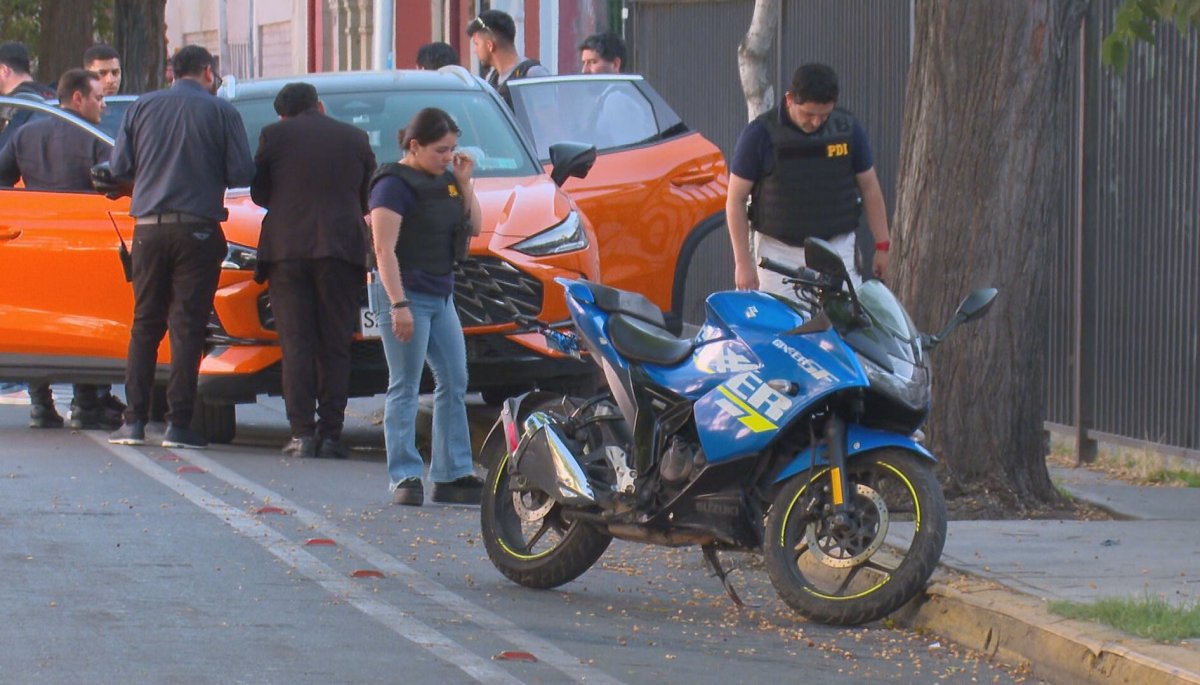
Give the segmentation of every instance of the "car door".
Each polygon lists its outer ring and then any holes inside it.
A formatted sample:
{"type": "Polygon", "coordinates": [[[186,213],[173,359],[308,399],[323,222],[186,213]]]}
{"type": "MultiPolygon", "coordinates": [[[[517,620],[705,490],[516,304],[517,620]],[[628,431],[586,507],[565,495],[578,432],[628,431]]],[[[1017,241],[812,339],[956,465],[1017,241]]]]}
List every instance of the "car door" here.
{"type": "MultiPolygon", "coordinates": [[[[119,253],[119,229],[127,245],[132,234],[128,197],[113,201],[94,191],[34,191],[19,187],[0,190],[0,378],[19,380],[51,374],[62,380],[101,376],[120,378],[126,355],[133,300],[131,286],[125,281],[119,253]]],[[[0,98],[0,105],[34,110],[37,116],[63,116],[110,144],[111,140],[98,130],[63,114],[55,107],[0,98]]]]}
{"type": "Polygon", "coordinates": [[[603,280],[607,285],[643,293],[666,312],[679,309],[690,249],[704,234],[722,226],[728,172],[720,151],[700,134],[689,129],[663,99],[638,75],[577,75],[518,80],[510,83],[516,118],[533,141],[540,159],[548,166],[549,146],[562,141],[585,142],[597,146],[598,158],[586,178],[571,178],[563,185],[590,219],[597,234],[603,280]]]}

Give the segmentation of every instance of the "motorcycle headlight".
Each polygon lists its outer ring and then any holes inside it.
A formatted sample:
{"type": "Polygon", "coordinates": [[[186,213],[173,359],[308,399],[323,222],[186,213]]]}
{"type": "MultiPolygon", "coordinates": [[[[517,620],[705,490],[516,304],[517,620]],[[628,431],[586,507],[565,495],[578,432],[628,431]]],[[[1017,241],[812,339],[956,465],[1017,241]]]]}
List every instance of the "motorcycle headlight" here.
{"type": "Polygon", "coordinates": [[[527,239],[513,246],[514,249],[530,256],[543,256],[557,254],[584,249],[588,246],[588,239],[583,227],[582,220],[577,212],[571,211],[562,222],[527,239]]]}
{"type": "Polygon", "coordinates": [[[221,269],[234,270],[245,270],[254,271],[257,261],[257,253],[256,249],[230,242],[227,247],[227,253],[221,264],[221,269]]]}
{"type": "Polygon", "coordinates": [[[892,399],[911,411],[920,411],[927,407],[930,401],[930,393],[928,371],[925,367],[917,365],[894,356],[890,360],[897,370],[893,372],[888,371],[862,354],[857,354],[858,358],[866,373],[872,390],[892,399]]]}

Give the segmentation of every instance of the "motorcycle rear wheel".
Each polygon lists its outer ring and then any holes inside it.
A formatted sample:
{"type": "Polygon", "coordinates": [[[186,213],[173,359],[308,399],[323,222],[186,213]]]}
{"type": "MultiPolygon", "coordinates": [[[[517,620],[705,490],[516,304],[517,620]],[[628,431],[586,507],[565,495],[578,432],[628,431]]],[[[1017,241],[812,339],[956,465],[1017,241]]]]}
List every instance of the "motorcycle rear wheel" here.
{"type": "Polygon", "coordinates": [[[578,520],[567,522],[562,515],[562,507],[541,490],[520,492],[512,488],[508,466],[509,455],[505,454],[488,474],[481,502],[481,528],[487,553],[494,566],[509,579],[523,586],[538,589],[553,588],[575,579],[593,566],[611,543],[612,537],[588,523],[578,520]]]}
{"type": "Polygon", "coordinates": [[[835,625],[857,625],[885,617],[919,593],[935,568],[945,543],[947,519],[944,497],[932,471],[932,464],[922,457],[900,450],[886,449],[850,458],[845,475],[850,494],[850,526],[838,526],[834,519],[829,493],[830,471],[827,467],[791,479],[776,496],[768,516],[764,554],[769,576],[780,597],[797,612],[814,621],[835,625]]]}

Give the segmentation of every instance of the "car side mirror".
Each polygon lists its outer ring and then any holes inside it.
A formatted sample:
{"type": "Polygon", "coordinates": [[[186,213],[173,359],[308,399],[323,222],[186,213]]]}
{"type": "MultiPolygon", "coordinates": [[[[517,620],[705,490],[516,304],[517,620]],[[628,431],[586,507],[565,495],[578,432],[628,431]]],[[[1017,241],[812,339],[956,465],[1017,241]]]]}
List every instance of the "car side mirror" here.
{"type": "Polygon", "coordinates": [[[97,191],[114,200],[118,198],[132,194],[132,189],[129,185],[119,181],[112,175],[109,162],[102,162],[92,167],[90,172],[93,185],[97,191]]]}
{"type": "Polygon", "coordinates": [[[595,146],[583,143],[569,142],[562,142],[550,146],[549,151],[552,168],[550,176],[556,184],[561,187],[569,177],[585,178],[597,159],[597,151],[595,146]]]}
{"type": "Polygon", "coordinates": [[[808,238],[804,241],[805,255],[805,262],[808,267],[822,273],[837,277],[843,280],[849,280],[849,274],[845,263],[832,245],[823,239],[815,238],[808,238]]]}

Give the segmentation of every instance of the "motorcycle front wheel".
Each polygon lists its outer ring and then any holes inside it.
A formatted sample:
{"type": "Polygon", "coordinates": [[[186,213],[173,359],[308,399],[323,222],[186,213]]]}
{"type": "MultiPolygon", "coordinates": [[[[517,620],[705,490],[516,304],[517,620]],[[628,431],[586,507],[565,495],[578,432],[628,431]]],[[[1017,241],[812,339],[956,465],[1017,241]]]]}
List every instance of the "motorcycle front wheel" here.
{"type": "Polygon", "coordinates": [[[580,520],[567,521],[562,514],[562,507],[544,492],[532,487],[522,489],[514,486],[508,466],[510,457],[506,453],[488,474],[481,502],[481,528],[487,553],[494,566],[509,579],[525,587],[544,589],[559,586],[580,576],[597,561],[611,543],[611,536],[580,520]]]}
{"type": "Polygon", "coordinates": [[[846,515],[838,517],[831,498],[831,478],[828,466],[796,476],[786,483],[774,500],[768,517],[764,556],[771,581],[782,599],[797,612],[816,622],[835,625],[857,625],[886,617],[920,592],[940,558],[946,536],[947,516],[944,498],[929,461],[906,451],[886,449],[851,457],[844,474],[850,495],[846,515]]]}

